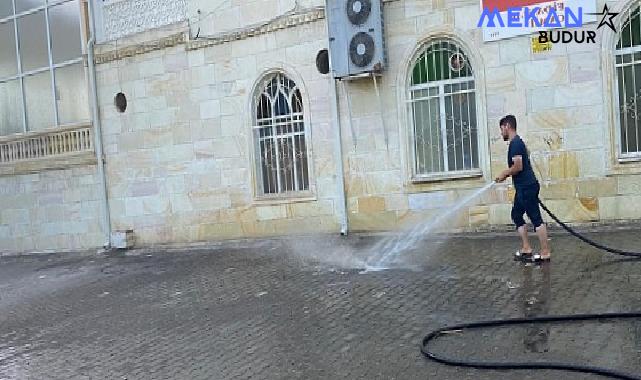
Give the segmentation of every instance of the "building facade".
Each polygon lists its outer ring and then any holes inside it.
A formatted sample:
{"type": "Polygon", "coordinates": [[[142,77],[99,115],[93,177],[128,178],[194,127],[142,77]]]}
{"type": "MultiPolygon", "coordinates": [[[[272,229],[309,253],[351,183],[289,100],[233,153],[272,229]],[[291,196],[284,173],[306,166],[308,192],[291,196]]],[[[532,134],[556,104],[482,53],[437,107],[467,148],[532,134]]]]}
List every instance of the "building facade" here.
{"type": "MultiPolygon", "coordinates": [[[[641,220],[641,128],[636,112],[641,32],[638,1],[608,1],[618,32],[599,27],[595,43],[555,43],[541,50],[528,34],[488,42],[477,25],[481,11],[478,0],[383,0],[386,67],[380,77],[337,82],[316,68],[317,53],[329,46],[324,0],[292,0],[110,0],[87,3],[82,0],[38,1],[16,0],[0,7],[0,47],[14,53],[0,59],[0,252],[86,249],[107,245],[111,231],[133,230],[137,246],[291,234],[392,230],[430,218],[487,184],[506,166],[506,143],[499,137],[498,120],[507,113],[517,115],[519,133],[528,144],[545,203],[564,220],[576,223],[641,220]]],[[[497,186],[463,211],[448,228],[473,229],[509,224],[513,190],[509,183],[497,186]]],[[[581,30],[595,30],[599,22],[584,25],[581,30]]],[[[597,13],[607,3],[597,0],[597,13]]]]}

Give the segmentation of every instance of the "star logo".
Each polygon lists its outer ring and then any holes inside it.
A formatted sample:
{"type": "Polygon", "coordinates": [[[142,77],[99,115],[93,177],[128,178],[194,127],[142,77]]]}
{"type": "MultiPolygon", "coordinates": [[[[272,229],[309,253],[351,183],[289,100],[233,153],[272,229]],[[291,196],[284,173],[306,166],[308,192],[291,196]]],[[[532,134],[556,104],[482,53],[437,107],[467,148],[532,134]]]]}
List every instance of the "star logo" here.
{"type": "Polygon", "coordinates": [[[592,15],[596,15],[601,16],[601,20],[597,28],[597,30],[606,25],[615,32],[616,32],[616,28],[615,28],[613,20],[619,13],[611,12],[610,12],[608,7],[605,3],[602,13],[587,13],[585,14],[592,15]]]}

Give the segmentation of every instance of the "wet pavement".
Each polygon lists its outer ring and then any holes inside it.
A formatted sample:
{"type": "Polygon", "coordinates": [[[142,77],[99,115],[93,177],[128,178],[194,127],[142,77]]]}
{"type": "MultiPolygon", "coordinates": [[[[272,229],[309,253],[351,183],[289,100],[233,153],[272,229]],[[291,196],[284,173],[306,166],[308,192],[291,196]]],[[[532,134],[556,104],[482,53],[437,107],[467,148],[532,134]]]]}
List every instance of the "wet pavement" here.
{"type": "MultiPolygon", "coordinates": [[[[448,367],[424,360],[418,349],[422,338],[429,331],[450,324],[495,318],[595,312],[641,311],[641,261],[624,260],[598,252],[565,235],[552,236],[553,262],[538,267],[512,261],[516,238],[489,236],[458,238],[434,244],[428,241],[410,253],[412,268],[359,274],[358,268],[346,268],[350,252],[361,256],[377,239],[372,237],[300,239],[298,243],[276,240],[228,243],[201,249],[140,252],[135,255],[62,255],[0,258],[0,379],[414,379],[600,379],[592,375],[545,371],[481,371],[448,367]],[[326,256],[334,265],[314,262],[326,256]]],[[[513,327],[454,334],[437,341],[434,347],[440,353],[486,360],[555,361],[603,366],[641,375],[641,322],[600,321],[593,323],[513,327]]],[[[590,234],[592,238],[620,248],[641,250],[639,231],[590,234]]]]}

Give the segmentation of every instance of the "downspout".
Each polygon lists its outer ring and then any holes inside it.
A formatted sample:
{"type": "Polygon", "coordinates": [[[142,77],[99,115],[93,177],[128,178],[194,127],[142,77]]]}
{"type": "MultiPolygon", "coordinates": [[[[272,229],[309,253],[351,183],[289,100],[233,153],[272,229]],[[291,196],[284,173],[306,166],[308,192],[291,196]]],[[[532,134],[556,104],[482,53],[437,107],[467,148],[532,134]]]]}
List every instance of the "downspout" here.
{"type": "Polygon", "coordinates": [[[100,179],[100,189],[102,201],[103,229],[105,242],[103,246],[106,250],[112,247],[111,241],[111,226],[107,186],[105,170],[105,158],[103,153],[102,134],[101,123],[99,111],[96,77],[94,57],[94,48],[96,39],[95,32],[93,5],[94,0],[87,0],[90,35],[90,38],[87,44],[88,62],[89,81],[91,93],[92,119],[94,130],[94,145],[98,166],[98,172],[100,179]]]}
{"type": "MultiPolygon", "coordinates": [[[[337,91],[337,82],[334,78],[333,73],[333,68],[331,68],[331,49],[328,48],[328,53],[330,65],[330,99],[331,105],[332,127],[334,131],[334,145],[336,168],[337,188],[337,192],[339,204],[340,230],[341,235],[348,235],[348,221],[345,186],[343,160],[341,127],[337,91]]],[[[328,0],[325,0],[325,20],[327,36],[329,40],[329,23],[327,19],[328,0]]]]}

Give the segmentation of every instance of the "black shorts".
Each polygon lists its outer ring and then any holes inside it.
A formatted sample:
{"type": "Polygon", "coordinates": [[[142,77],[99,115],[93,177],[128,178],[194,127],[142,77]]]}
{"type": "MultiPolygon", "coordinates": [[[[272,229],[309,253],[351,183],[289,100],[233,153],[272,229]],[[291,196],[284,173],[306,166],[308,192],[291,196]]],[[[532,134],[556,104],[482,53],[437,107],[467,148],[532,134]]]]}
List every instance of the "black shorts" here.
{"type": "Polygon", "coordinates": [[[540,186],[537,182],[536,184],[518,188],[515,195],[514,202],[511,214],[512,219],[517,229],[526,224],[523,215],[526,214],[536,229],[543,224],[538,201],[540,186]]]}

